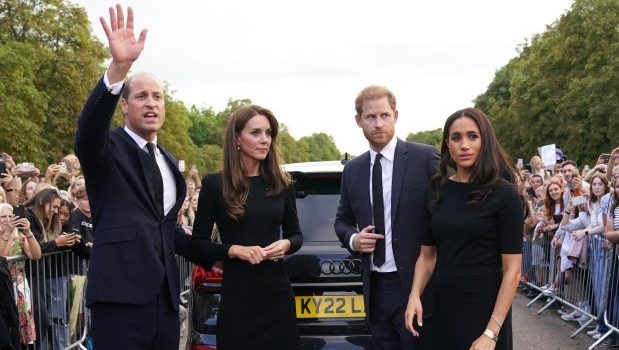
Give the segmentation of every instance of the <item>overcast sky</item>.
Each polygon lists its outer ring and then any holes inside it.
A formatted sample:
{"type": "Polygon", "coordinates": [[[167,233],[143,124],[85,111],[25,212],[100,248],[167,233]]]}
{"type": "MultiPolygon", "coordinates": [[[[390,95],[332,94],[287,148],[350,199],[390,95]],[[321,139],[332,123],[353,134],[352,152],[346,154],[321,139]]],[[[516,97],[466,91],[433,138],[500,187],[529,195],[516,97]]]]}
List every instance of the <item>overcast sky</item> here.
{"type": "MultiPolygon", "coordinates": [[[[354,120],[354,98],[363,87],[373,84],[387,85],[397,96],[399,117],[395,132],[402,138],[413,132],[441,127],[448,114],[471,105],[474,98],[484,92],[497,70],[515,56],[519,45],[536,33],[541,33],[572,5],[573,0],[479,0],[409,1],[321,0],[305,1],[237,0],[215,1],[194,0],[158,1],[134,0],[121,5],[134,7],[136,35],[143,27],[149,30],[145,49],[133,68],[134,71],[151,71],[168,82],[176,97],[188,105],[211,106],[218,111],[224,108],[229,98],[238,99],[246,98],[273,111],[280,122],[286,124],[295,139],[320,131],[333,135],[339,150],[357,155],[367,150],[367,143],[354,120]]],[[[73,1],[86,8],[95,34],[102,42],[108,43],[98,20],[115,2],[96,0],[73,1]]]]}

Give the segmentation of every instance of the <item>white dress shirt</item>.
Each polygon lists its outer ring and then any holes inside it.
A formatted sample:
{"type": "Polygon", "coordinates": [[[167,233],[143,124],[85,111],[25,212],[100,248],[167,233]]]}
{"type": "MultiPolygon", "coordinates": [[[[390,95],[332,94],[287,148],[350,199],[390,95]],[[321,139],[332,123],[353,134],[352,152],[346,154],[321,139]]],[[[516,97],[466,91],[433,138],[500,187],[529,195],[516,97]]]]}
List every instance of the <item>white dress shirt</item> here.
{"type": "MultiPolygon", "coordinates": [[[[370,270],[384,273],[397,271],[397,269],[393,253],[392,242],[391,197],[393,168],[397,138],[394,136],[390,142],[380,151],[382,158],[380,159],[382,170],[383,196],[384,209],[385,235],[384,239],[386,252],[385,257],[385,261],[381,267],[375,266],[373,262],[373,253],[371,257],[372,265],[370,270]]],[[[372,185],[372,171],[375,159],[377,154],[374,150],[370,149],[370,167],[366,170],[370,172],[369,187],[370,202],[373,206],[372,185]]],[[[351,248],[353,247],[352,242],[357,234],[353,234],[349,243],[351,248]]]]}
{"type": "MultiPolygon", "coordinates": [[[[177,190],[176,185],[172,171],[165,158],[161,153],[158,147],[156,147],[155,158],[160,170],[162,177],[164,194],[163,196],[164,204],[163,202],[164,215],[167,215],[176,202],[177,190]]],[[[123,81],[110,85],[106,72],[103,79],[106,86],[109,92],[114,95],[118,95],[122,90],[124,83],[123,81]]],[[[149,153],[148,149],[145,144],[149,143],[125,126],[124,129],[129,135],[144,152],[149,153]]],[[[157,145],[157,138],[156,136],[152,143],[157,145]]]]}

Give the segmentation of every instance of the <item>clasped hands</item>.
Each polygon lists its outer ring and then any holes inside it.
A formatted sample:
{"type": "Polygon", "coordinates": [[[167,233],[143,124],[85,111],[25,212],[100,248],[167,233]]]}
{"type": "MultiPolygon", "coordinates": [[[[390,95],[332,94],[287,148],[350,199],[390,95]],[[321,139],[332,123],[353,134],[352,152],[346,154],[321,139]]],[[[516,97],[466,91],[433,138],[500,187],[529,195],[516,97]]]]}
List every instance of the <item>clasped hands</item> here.
{"type": "Polygon", "coordinates": [[[272,243],[266,247],[254,246],[248,246],[232,245],[229,250],[229,255],[231,258],[235,258],[247,261],[253,265],[258,264],[265,260],[277,261],[283,258],[286,252],[290,251],[291,243],[289,239],[281,239],[272,243]]]}

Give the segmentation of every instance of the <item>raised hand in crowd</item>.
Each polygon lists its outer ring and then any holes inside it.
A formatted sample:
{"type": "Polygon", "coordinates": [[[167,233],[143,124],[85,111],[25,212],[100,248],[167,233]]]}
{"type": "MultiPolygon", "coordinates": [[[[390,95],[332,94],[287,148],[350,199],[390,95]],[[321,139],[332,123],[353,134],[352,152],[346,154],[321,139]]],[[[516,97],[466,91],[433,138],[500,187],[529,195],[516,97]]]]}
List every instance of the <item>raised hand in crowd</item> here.
{"type": "Polygon", "coordinates": [[[132,8],[128,6],[126,23],[122,7],[117,3],[116,9],[109,7],[109,14],[110,23],[109,27],[104,17],[100,17],[100,21],[107,37],[111,55],[112,55],[112,61],[108,69],[107,74],[110,84],[114,84],[123,80],[129,71],[134,61],[137,60],[143,50],[147,33],[146,29],[142,30],[137,41],[134,34],[134,21],[132,8]]]}
{"type": "Polygon", "coordinates": [[[61,173],[61,169],[60,165],[56,164],[50,164],[46,169],[44,182],[54,185],[55,185],[56,181],[58,177],[61,173]]]}
{"type": "Polygon", "coordinates": [[[81,242],[81,237],[79,234],[73,233],[64,233],[59,235],[53,240],[56,242],[56,246],[59,248],[64,247],[71,247],[77,243],[81,242]]]}
{"type": "Polygon", "coordinates": [[[39,259],[41,256],[41,249],[31,229],[30,221],[26,218],[22,218],[18,216],[14,216],[11,221],[12,226],[18,228],[20,234],[24,236],[22,247],[26,255],[32,259],[39,259]]]}

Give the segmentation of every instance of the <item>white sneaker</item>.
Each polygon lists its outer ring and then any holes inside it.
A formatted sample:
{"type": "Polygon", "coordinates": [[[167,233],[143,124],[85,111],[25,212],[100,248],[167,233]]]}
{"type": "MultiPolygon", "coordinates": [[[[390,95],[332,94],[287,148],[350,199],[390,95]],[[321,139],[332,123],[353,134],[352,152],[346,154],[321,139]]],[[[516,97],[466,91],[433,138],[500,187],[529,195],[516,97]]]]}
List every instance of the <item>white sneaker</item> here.
{"type": "Polygon", "coordinates": [[[589,336],[593,336],[592,337],[596,335],[597,334],[599,334],[599,331],[597,329],[596,327],[596,329],[589,331],[588,331],[585,333],[589,336]]]}
{"type": "Polygon", "coordinates": [[[577,320],[580,325],[583,326],[591,319],[587,316],[583,315],[584,316],[579,317],[579,319],[577,320]]]}
{"type": "Polygon", "coordinates": [[[576,310],[575,311],[571,313],[566,315],[562,315],[561,318],[565,321],[577,321],[581,318],[583,314],[580,311],[576,310]]]}
{"type": "Polygon", "coordinates": [[[591,337],[595,340],[596,340],[600,339],[602,335],[601,333],[596,333],[598,334],[595,334],[591,337]]]}

